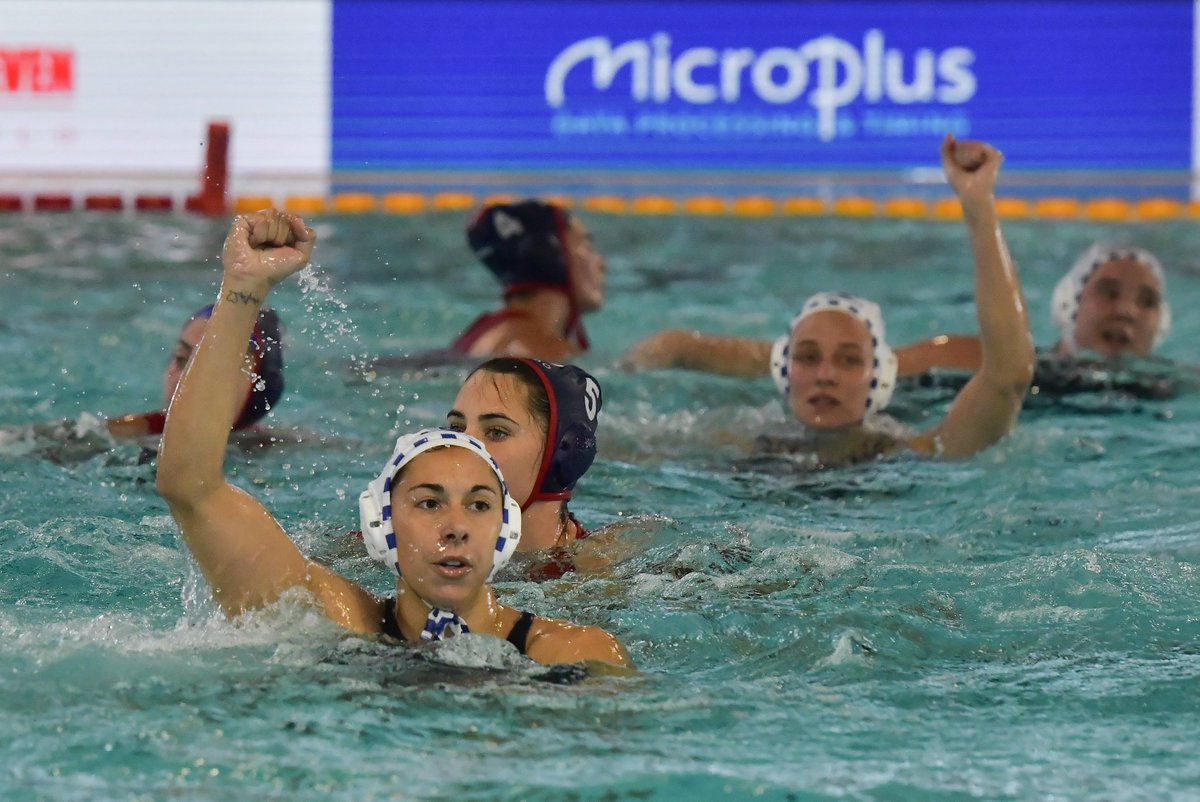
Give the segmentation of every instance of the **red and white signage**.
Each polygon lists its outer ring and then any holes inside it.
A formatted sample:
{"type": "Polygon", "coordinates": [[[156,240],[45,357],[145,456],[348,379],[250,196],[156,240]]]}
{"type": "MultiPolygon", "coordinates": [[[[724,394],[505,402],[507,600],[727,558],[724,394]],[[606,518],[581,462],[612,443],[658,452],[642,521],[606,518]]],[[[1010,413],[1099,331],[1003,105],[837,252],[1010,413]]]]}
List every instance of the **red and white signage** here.
{"type": "Polygon", "coordinates": [[[49,95],[68,94],[74,91],[74,69],[75,55],[72,49],[47,46],[29,46],[14,48],[0,48],[0,97],[18,97],[24,95],[49,95]]]}
{"type": "Polygon", "coordinates": [[[204,156],[203,136],[209,121],[228,121],[231,129],[230,178],[284,176],[293,185],[308,178],[303,190],[321,190],[329,170],[331,6],[326,0],[186,0],[158,3],[135,0],[5,0],[0,28],[0,185],[16,176],[106,176],[169,174],[194,178],[204,156]]]}

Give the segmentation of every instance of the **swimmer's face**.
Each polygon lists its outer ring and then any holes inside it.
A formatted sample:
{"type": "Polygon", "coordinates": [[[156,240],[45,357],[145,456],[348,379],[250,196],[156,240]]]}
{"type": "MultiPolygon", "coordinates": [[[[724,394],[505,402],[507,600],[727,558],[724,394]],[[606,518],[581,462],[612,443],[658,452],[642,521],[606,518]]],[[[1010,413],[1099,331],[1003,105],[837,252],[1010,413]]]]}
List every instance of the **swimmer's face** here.
{"type": "Polygon", "coordinates": [[[806,317],[795,327],[789,346],[789,404],[795,417],[808,426],[823,429],[833,429],[860,423],[864,417],[870,385],[873,351],[872,338],[865,324],[847,313],[827,309],[806,317]]]}
{"type": "Polygon", "coordinates": [[[520,504],[524,504],[532,494],[546,443],[546,423],[539,420],[530,409],[529,389],[515,376],[480,370],[471,375],[461,388],[447,417],[448,428],[469,434],[484,443],[490,454],[500,467],[512,495],[520,504]]]}
{"type": "Polygon", "coordinates": [[[208,323],[208,318],[198,318],[188,322],[181,331],[165,370],[163,380],[163,409],[167,409],[182,375],[190,360],[191,356],[202,337],[208,323]]]}
{"type": "Polygon", "coordinates": [[[576,217],[572,215],[568,229],[566,245],[569,257],[569,272],[576,303],[582,313],[586,313],[598,310],[602,307],[605,300],[606,264],[604,259],[595,248],[590,232],[584,224],[576,217]]]}
{"type": "Polygon", "coordinates": [[[1131,258],[1125,258],[1105,263],[1094,270],[1084,287],[1080,299],[1075,325],[1076,344],[1079,349],[1094,351],[1111,358],[1125,353],[1141,356],[1150,355],[1161,316],[1162,290],[1151,268],[1131,258]]]}
{"type": "Polygon", "coordinates": [[[482,458],[462,448],[447,446],[422,453],[405,466],[391,490],[392,520],[397,542],[397,558],[404,582],[433,607],[459,611],[478,598],[483,591],[491,568],[502,520],[503,496],[496,474],[482,458]]]}

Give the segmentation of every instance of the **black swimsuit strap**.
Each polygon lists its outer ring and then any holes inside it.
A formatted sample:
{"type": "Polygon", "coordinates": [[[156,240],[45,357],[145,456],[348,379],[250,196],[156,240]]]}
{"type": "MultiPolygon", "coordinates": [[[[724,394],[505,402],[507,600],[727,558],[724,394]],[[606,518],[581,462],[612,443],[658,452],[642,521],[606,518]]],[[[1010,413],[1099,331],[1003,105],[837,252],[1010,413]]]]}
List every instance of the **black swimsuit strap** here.
{"type": "Polygon", "coordinates": [[[381,631],[387,635],[403,642],[407,640],[400,629],[395,613],[396,597],[392,596],[387,598],[385,602],[383,616],[381,620],[381,631]]]}
{"type": "Polygon", "coordinates": [[[522,612],[521,616],[507,636],[506,640],[517,648],[520,654],[525,655],[528,635],[535,617],[534,613],[526,612],[522,612]]]}

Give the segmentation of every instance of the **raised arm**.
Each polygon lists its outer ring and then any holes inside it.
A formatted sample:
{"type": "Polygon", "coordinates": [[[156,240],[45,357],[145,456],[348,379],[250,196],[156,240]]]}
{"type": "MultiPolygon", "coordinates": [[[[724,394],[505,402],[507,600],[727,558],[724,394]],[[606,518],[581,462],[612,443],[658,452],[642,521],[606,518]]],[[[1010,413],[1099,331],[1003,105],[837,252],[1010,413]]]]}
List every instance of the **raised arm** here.
{"type": "Polygon", "coordinates": [[[961,201],[975,263],[975,298],[980,330],[982,364],[956,398],[945,418],[933,429],[909,441],[915,450],[949,458],[968,456],[997,441],[1012,429],[1033,376],[1035,356],[1025,305],[1017,273],[1002,236],[994,200],[994,186],[1002,158],[1000,152],[982,142],[957,142],[949,134],[942,144],[942,159],[947,178],[961,201]]]}
{"type": "Polygon", "coordinates": [[[748,338],[709,335],[687,330],[665,330],[643,339],[627,351],[619,362],[624,369],[655,369],[664,368],[685,369],[743,378],[756,378],[770,376],[770,355],[772,343],[748,338]]]}
{"type": "Polygon", "coordinates": [[[272,602],[289,587],[307,587],[321,600],[330,618],[355,630],[369,630],[371,625],[360,620],[367,612],[365,590],[306,559],[259,501],[227,482],[222,468],[231,429],[245,396],[246,349],[262,303],[273,286],[308,263],[316,235],[296,217],[274,210],[236,217],[224,244],[222,285],[207,329],[180,381],[170,405],[157,464],[157,484],[223,610],[231,615],[272,602]]]}

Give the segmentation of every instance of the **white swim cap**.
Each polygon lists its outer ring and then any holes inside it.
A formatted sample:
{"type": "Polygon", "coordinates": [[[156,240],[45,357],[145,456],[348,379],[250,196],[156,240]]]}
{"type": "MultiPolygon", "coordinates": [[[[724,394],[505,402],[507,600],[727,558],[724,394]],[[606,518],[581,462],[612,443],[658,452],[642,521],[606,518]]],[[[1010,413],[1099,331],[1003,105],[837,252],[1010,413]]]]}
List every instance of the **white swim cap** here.
{"type": "Polygon", "coordinates": [[[772,349],[770,363],[772,376],[781,392],[788,394],[790,385],[788,377],[790,339],[797,325],[806,318],[818,312],[831,310],[843,312],[852,316],[865,324],[872,338],[873,354],[870,389],[868,393],[865,412],[870,413],[882,411],[890,401],[896,382],[899,361],[886,342],[884,323],[880,307],[873,302],[853,295],[835,292],[822,292],[811,296],[791,322],[788,334],[776,340],[772,349]]]}
{"type": "Polygon", "coordinates": [[[1060,279],[1053,292],[1051,303],[1052,319],[1059,331],[1062,343],[1072,352],[1077,351],[1076,332],[1076,321],[1080,301],[1085,285],[1095,270],[1108,262],[1130,259],[1149,268],[1157,279],[1162,297],[1158,327],[1151,347],[1156,349],[1169,332],[1171,324],[1171,311],[1165,297],[1165,275],[1161,264],[1155,256],[1145,249],[1108,243],[1096,243],[1083,252],[1065,275],[1060,279]]]}
{"type": "MultiPolygon", "coordinates": [[[[392,455],[377,478],[370,482],[359,498],[360,519],[363,541],[370,556],[388,564],[397,577],[401,577],[396,539],[391,514],[391,492],[393,479],[398,472],[420,454],[440,447],[459,447],[472,452],[486,461],[498,478],[503,498],[502,517],[491,568],[486,581],[490,583],[515,552],[520,539],[521,513],[519,505],[511,496],[498,466],[481,442],[467,434],[445,429],[426,429],[398,437],[392,455]]],[[[437,640],[447,627],[453,632],[468,632],[466,625],[455,613],[432,608],[421,640],[437,640]]]]}

